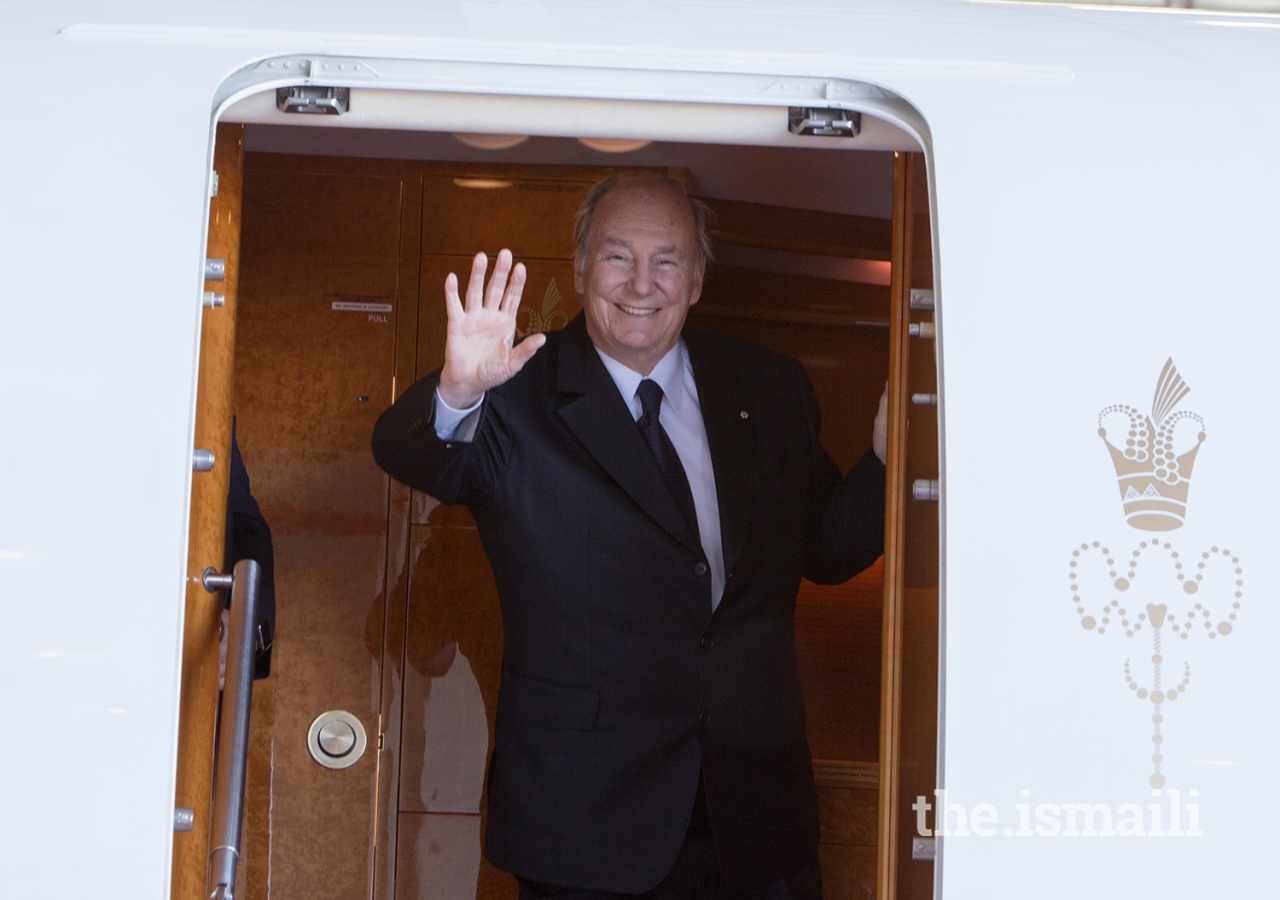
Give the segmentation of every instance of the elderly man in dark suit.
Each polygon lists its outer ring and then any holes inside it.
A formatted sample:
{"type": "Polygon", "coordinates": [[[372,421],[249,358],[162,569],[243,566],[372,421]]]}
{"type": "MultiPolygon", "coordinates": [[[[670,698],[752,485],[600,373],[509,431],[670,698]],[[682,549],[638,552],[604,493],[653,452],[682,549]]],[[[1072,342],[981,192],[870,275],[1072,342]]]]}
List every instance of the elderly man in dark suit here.
{"type": "Polygon", "coordinates": [[[688,309],[698,300],[709,250],[704,209],[669,178],[634,176],[606,180],[592,190],[578,216],[575,286],[585,311],[560,332],[512,341],[526,271],[503,249],[486,287],[487,259],[477,254],[464,299],[452,273],[445,283],[448,327],[444,368],[414,384],[378,421],[373,443],[378,463],[392,476],[441,500],[468,505],[493,568],[503,611],[504,657],[490,784],[486,855],[520,880],[521,897],[781,898],[819,896],[817,804],[796,658],[793,613],[801,576],[823,583],[843,582],[873,562],[882,551],[884,491],[884,401],[871,450],[844,479],[819,440],[819,409],[800,363],[731,338],[684,328],[688,309]]]}

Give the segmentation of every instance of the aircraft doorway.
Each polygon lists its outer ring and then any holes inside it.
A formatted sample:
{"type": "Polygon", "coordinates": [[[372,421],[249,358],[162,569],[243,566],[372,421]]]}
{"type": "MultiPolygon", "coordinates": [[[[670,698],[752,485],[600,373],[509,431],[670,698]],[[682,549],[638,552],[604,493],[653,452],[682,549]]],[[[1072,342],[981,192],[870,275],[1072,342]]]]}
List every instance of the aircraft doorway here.
{"type": "MultiPolygon", "coordinates": [[[[571,220],[588,186],[636,157],[595,155],[595,164],[546,164],[545,153],[581,163],[582,152],[536,146],[499,154],[466,151],[451,161],[315,153],[311,128],[294,153],[256,151],[251,125],[245,158],[233,402],[238,440],[258,499],[275,535],[278,609],[273,673],[255,695],[241,897],[514,898],[515,881],[481,860],[485,767],[491,747],[503,642],[496,590],[470,515],[390,481],[374,466],[368,443],[376,416],[410,383],[441,364],[445,324],[441,286],[447,271],[466,272],[472,252],[509,246],[530,271],[519,320],[523,334],[562,327],[580,308],[573,294],[571,220]],[[357,716],[370,738],[363,758],[347,768],[323,768],[307,751],[306,732],[314,717],[335,708],[357,716]]],[[[932,794],[936,768],[937,504],[908,498],[913,482],[937,480],[936,374],[928,335],[892,350],[893,292],[933,288],[924,165],[885,151],[877,166],[889,217],[706,196],[717,216],[717,258],[690,324],[733,334],[801,359],[824,409],[823,441],[845,471],[867,446],[879,397],[896,351],[910,393],[923,397],[900,425],[901,541],[893,564],[901,567],[900,692],[890,699],[898,715],[894,882],[899,898],[932,896],[932,864],[911,858],[912,797],[932,794]],[[890,277],[894,259],[906,284],[890,277]]],[[[882,644],[886,569],[884,560],[844,586],[803,585],[795,616],[809,734],[821,800],[825,897],[875,897],[881,857],[882,644]]],[[[712,150],[676,146],[663,170],[700,190],[700,163],[712,150]]],[[[264,128],[257,143],[277,152],[291,130],[264,128]]],[[[931,324],[932,312],[919,301],[910,321],[931,324]]],[[[749,155],[751,148],[719,148],[726,157],[749,155]]]]}

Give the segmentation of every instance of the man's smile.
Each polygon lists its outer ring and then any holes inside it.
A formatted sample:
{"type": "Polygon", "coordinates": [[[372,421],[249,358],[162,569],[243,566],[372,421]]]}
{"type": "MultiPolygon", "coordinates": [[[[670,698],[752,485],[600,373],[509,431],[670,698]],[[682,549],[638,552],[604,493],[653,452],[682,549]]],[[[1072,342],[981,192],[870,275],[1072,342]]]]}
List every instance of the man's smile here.
{"type": "Polygon", "coordinates": [[[634,307],[619,303],[614,303],[616,307],[625,313],[636,316],[648,316],[659,312],[658,308],[642,308],[634,307]]]}

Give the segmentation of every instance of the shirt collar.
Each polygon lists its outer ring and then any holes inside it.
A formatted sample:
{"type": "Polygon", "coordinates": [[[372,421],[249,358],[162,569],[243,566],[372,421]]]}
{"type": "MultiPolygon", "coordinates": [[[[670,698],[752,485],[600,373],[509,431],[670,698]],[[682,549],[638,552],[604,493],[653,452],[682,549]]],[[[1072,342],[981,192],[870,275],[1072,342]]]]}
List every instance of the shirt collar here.
{"type": "Polygon", "coordinates": [[[665,399],[670,405],[673,412],[679,412],[685,393],[683,386],[683,370],[688,364],[688,356],[682,338],[657,363],[649,375],[644,376],[609,356],[597,347],[596,351],[623,396],[630,406],[641,381],[647,378],[656,382],[662,390],[665,399]]]}

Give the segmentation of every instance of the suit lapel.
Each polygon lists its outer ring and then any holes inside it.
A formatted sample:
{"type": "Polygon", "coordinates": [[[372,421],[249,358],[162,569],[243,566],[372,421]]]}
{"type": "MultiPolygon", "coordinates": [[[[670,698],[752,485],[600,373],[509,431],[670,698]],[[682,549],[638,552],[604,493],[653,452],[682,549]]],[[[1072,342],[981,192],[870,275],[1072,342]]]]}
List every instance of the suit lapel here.
{"type": "Polygon", "coordinates": [[[752,410],[740,383],[726,360],[718,359],[705,334],[693,329],[686,329],[684,337],[690,356],[715,477],[723,552],[726,574],[731,572],[745,541],[750,510],[753,473],[754,421],[750,418],[752,410]]]}
{"type": "Polygon", "coordinates": [[[686,521],[665,483],[658,467],[614,381],[601,361],[587,335],[583,316],[579,315],[564,330],[560,343],[556,387],[559,392],[581,395],[558,410],[560,416],[595,459],[639,507],[675,538],[691,548],[700,551],[700,538],[686,521]]]}

